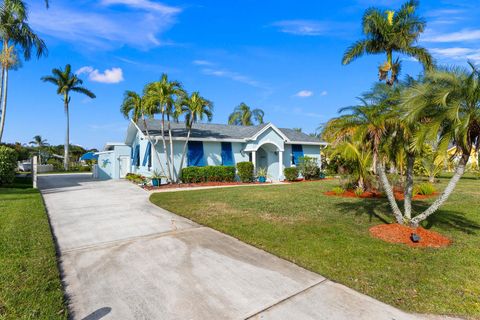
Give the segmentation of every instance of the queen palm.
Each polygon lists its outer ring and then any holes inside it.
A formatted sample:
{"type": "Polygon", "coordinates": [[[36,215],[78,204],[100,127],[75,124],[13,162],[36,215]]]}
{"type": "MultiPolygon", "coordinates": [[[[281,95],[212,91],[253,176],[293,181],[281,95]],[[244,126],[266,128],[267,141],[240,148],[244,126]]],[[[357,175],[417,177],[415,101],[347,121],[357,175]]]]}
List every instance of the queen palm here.
{"type": "Polygon", "coordinates": [[[41,80],[56,85],[57,89],[57,94],[62,96],[64,105],[64,109],[66,117],[66,133],[64,149],[64,169],[68,171],[69,163],[69,127],[70,123],[69,116],[69,105],[71,101],[70,93],[74,92],[86,95],[90,98],[96,98],[95,94],[86,88],[82,86],[83,82],[76,74],[72,73],[71,65],[67,64],[64,69],[54,68],[52,71],[52,75],[42,77],[41,80]]]}
{"type": "Polygon", "coordinates": [[[44,147],[49,145],[47,142],[47,140],[42,138],[40,135],[35,135],[37,136],[34,136],[32,141],[29,142],[30,144],[35,145],[38,150],[38,155],[39,159],[38,160],[40,164],[41,162],[41,152],[44,147]]]}
{"type": "Polygon", "coordinates": [[[382,11],[377,8],[370,8],[365,11],[362,21],[362,31],[365,38],[354,43],[345,52],[342,60],[342,64],[346,65],[365,54],[386,54],[386,60],[379,68],[379,80],[386,80],[386,83],[390,85],[397,81],[400,70],[400,61],[398,57],[394,60],[393,53],[397,53],[409,56],[414,58],[421,62],[425,69],[430,69],[433,65],[433,59],[426,49],[417,45],[416,44],[421,33],[424,31],[426,24],[423,19],[416,15],[416,10],[418,6],[418,1],[414,0],[410,0],[403,4],[399,10],[395,11],[382,11]]]}
{"type": "Polygon", "coordinates": [[[182,155],[180,163],[179,173],[181,173],[187,149],[187,147],[191,133],[192,127],[196,122],[201,121],[205,118],[210,122],[213,116],[213,103],[210,101],[202,97],[199,92],[194,92],[189,96],[184,96],[180,101],[178,105],[177,114],[183,114],[185,118],[185,123],[187,131],[187,135],[186,140],[184,144],[182,155]]]}
{"type": "Polygon", "coordinates": [[[2,67],[1,82],[1,111],[0,134],[0,142],[2,138],[5,124],[7,105],[8,80],[9,70],[17,66],[18,62],[17,52],[23,55],[24,60],[29,60],[34,50],[38,58],[47,53],[46,45],[42,39],[36,34],[32,30],[28,24],[28,19],[27,8],[23,1],[17,0],[4,0],[0,6],[0,37],[2,42],[1,63],[2,67]]]}
{"type": "Polygon", "coordinates": [[[227,123],[233,125],[252,126],[256,121],[259,125],[264,123],[264,111],[260,109],[254,109],[252,110],[249,106],[242,102],[234,110],[230,115],[227,123]]]}

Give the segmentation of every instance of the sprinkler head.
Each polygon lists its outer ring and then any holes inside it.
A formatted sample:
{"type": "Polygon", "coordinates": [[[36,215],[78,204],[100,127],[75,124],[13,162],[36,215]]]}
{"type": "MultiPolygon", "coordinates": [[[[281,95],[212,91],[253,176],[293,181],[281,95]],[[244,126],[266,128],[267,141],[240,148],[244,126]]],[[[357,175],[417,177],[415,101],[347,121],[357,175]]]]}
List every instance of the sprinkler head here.
{"type": "Polygon", "coordinates": [[[411,241],[415,243],[418,243],[421,239],[421,238],[418,234],[414,233],[412,233],[410,237],[411,241]]]}

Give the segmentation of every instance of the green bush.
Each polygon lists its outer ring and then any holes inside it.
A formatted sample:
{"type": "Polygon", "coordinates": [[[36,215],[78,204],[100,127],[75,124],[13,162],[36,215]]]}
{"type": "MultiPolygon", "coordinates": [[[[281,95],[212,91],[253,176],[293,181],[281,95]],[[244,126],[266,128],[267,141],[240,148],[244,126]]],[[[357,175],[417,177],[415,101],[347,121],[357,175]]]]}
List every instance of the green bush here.
{"type": "Polygon", "coordinates": [[[286,168],[284,169],[284,173],[286,180],[290,181],[294,181],[298,178],[299,172],[298,168],[294,167],[289,167],[291,168],[286,168]]]}
{"type": "Polygon", "coordinates": [[[181,174],[181,180],[185,183],[190,183],[213,182],[231,182],[235,180],[235,167],[231,166],[207,166],[203,167],[191,167],[183,168],[181,174]]]}
{"type": "Polygon", "coordinates": [[[145,182],[146,180],[147,179],[143,176],[139,174],[131,173],[127,173],[126,178],[128,180],[137,184],[140,184],[145,182]]]}
{"type": "Polygon", "coordinates": [[[242,182],[252,182],[254,179],[254,167],[252,162],[238,162],[237,165],[238,174],[242,182]]]}
{"type": "Polygon", "coordinates": [[[433,184],[428,182],[424,182],[426,183],[421,183],[415,186],[414,187],[413,194],[416,195],[431,195],[435,193],[436,191],[436,190],[433,184]]]}
{"type": "Polygon", "coordinates": [[[358,197],[362,196],[363,192],[364,194],[364,189],[362,187],[358,186],[357,186],[354,191],[354,194],[358,197]]]}
{"type": "Polygon", "coordinates": [[[299,169],[300,173],[301,173],[305,180],[311,180],[317,178],[319,178],[320,173],[320,169],[318,164],[318,160],[315,158],[306,156],[300,158],[299,169]]]}
{"type": "Polygon", "coordinates": [[[55,171],[63,171],[64,169],[62,161],[61,161],[58,159],[54,158],[50,158],[49,160],[48,158],[47,164],[51,164],[53,167],[55,171]]]}
{"type": "Polygon", "coordinates": [[[334,194],[339,195],[343,195],[341,194],[345,193],[345,189],[339,186],[332,188],[332,190],[331,190],[334,194]]]}
{"type": "Polygon", "coordinates": [[[17,159],[18,155],[14,149],[3,146],[0,146],[0,186],[3,185],[11,184],[15,178],[15,173],[17,166],[17,159]]]}

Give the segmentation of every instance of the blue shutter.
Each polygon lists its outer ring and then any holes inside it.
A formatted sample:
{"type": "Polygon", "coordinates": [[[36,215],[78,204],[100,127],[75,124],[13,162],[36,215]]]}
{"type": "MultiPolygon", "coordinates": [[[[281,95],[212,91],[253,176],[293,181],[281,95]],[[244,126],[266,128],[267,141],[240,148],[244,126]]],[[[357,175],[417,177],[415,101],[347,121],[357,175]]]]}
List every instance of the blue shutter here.
{"type": "Polygon", "coordinates": [[[303,150],[302,145],[292,145],[292,164],[298,165],[300,162],[300,158],[304,157],[304,153],[303,150]]]}
{"type": "Polygon", "coordinates": [[[139,156],[140,150],[140,145],[136,145],[134,150],[133,157],[133,165],[138,167],[140,164],[140,154],[139,156]]]}
{"type": "Polygon", "coordinates": [[[150,159],[151,155],[151,144],[152,143],[148,142],[146,150],[142,164],[142,166],[146,166],[151,163],[150,159]]]}
{"type": "Polygon", "coordinates": [[[222,142],[221,145],[221,151],[222,165],[227,166],[233,166],[234,164],[233,153],[232,148],[232,144],[229,142],[222,142]]]}
{"type": "Polygon", "coordinates": [[[203,143],[200,141],[191,141],[189,142],[188,143],[188,149],[187,162],[188,166],[205,166],[204,159],[203,143]]]}

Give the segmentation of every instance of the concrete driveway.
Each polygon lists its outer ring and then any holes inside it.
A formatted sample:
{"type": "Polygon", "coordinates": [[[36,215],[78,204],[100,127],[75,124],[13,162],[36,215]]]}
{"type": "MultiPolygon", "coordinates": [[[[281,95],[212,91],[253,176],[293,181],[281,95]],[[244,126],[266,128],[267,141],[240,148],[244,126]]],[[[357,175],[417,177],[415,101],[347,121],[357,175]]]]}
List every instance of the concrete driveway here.
{"type": "Polygon", "coordinates": [[[83,174],[39,176],[39,185],[45,201],[55,236],[60,250],[64,281],[74,319],[92,320],[105,319],[318,319],[415,319],[419,317],[404,313],[392,307],[340,285],[327,280],[323,277],[209,228],[204,227],[155,206],[148,201],[149,193],[125,181],[92,181],[91,176],[83,174]]]}

